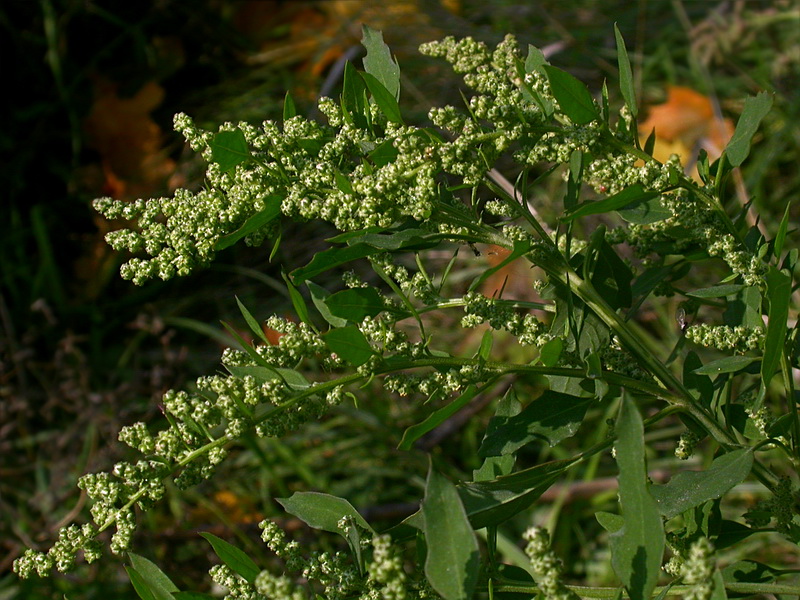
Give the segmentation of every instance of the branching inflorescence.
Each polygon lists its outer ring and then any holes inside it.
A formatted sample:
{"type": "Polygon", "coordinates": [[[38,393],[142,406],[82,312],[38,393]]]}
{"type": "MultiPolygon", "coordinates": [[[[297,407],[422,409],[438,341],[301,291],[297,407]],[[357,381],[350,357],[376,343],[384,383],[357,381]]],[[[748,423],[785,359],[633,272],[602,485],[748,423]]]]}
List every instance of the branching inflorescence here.
{"type": "MultiPolygon", "coordinates": [[[[701,184],[686,177],[676,156],[662,165],[642,150],[636,137],[635,106],[626,103],[613,125],[605,95],[599,103],[571,76],[551,66],[534,47],[525,59],[511,35],[492,50],[478,41],[448,39],[423,45],[422,53],[447,60],[473,92],[465,111],[449,106],[430,109],[431,128],[404,124],[397,103],[399,84],[390,56],[382,69],[361,75],[347,67],[341,104],[325,97],[318,103],[326,125],[296,115],[288,102],[284,122],[223,124],[217,133],[200,130],[186,114],[175,116],[175,128],[209,162],[206,187],[197,192],[178,190],[173,197],[130,203],[103,198],[93,204],[106,218],[136,221],[137,227],[108,233],[109,245],[147,258],[131,258],[121,267],[121,275],[137,284],[189,274],[212,261],[217,251],[240,239],[256,246],[277,235],[281,220],[324,220],[344,234],[333,247],[293,273],[288,285],[299,285],[330,268],[366,257],[391,294],[346,273],[346,290],[334,294],[309,285],[314,302],[329,328],[323,332],[301,299],[295,303],[300,321],[271,316],[265,325],[282,335],[276,345],[264,343],[225,352],[221,361],[228,373],[199,378],[193,391],[168,391],[162,400],[167,427],[154,432],[141,422],[122,429],[119,439],[143,455],[137,463],[119,462],[111,472],[85,475],[79,483],[92,500],[93,525],[67,526],[48,553],[29,551],[14,564],[20,576],[73,569],[79,551],[89,563],[101,555],[97,535],[114,525],[111,550],[117,554],[130,548],[137,507],[144,511],[163,497],[168,476],[182,489],[211,477],[232,444],[247,433],[276,438],[318,418],[343,401],[350,386],[378,380],[388,393],[468,400],[506,376],[527,371],[552,378],[537,407],[575,405],[566,425],[535,425],[529,441],[545,439],[553,445],[575,433],[589,403],[623,398],[628,392],[667,404],[653,422],[674,411],[683,412],[694,428],[680,439],[679,454],[687,458],[703,435],[710,435],[728,453],[738,447],[738,436],[717,421],[702,374],[680,379],[642,343],[626,321],[648,295],[680,293],[672,283],[687,272],[668,257],[690,253],[727,262],[734,286],[715,296],[747,303],[750,320],[720,325],[697,323],[685,329],[688,342],[734,353],[741,359],[772,346],[761,319],[761,298],[767,291],[766,275],[777,271],[759,244],[748,243],[717,203],[718,183],[710,176],[701,184]],[[443,297],[445,274],[437,284],[426,270],[420,252],[445,243],[496,244],[542,268],[544,276],[536,286],[544,302],[516,302],[480,294],[479,279],[459,298],[443,297]],[[511,154],[524,174],[546,163],[565,164],[568,183],[565,213],[554,235],[528,207],[528,190],[521,186],[511,195],[486,177],[500,156],[511,154]],[[422,314],[450,308],[462,309],[461,327],[506,331],[522,346],[534,347],[532,363],[490,361],[490,344],[471,357],[453,356],[425,327],[422,314]],[[587,240],[573,239],[575,218],[617,210],[629,222],[607,233],[601,226],[587,240]],[[606,198],[578,203],[582,183],[606,198]],[[614,249],[624,242],[639,263],[619,257],[614,249]],[[310,383],[303,374],[312,363],[325,372],[310,383]],[[397,323],[417,321],[417,338],[397,323]],[[632,282],[636,276],[640,303],[633,305],[632,282]],[[401,256],[415,253],[417,270],[401,256]],[[468,199],[454,192],[472,188],[468,199]]],[[[228,598],[307,598],[295,575],[316,583],[327,598],[417,598],[449,595],[439,575],[426,565],[427,579],[407,574],[393,539],[376,533],[361,543],[371,562],[355,566],[344,554],[302,557],[296,542],[287,542],[274,524],[263,523],[263,539],[295,576],[264,573],[249,582],[225,564],[212,569],[212,579],[229,590],[228,598]]],[[[526,534],[536,585],[548,597],[577,598],[561,581],[560,568],[541,529],[526,534]]],[[[463,491],[458,510],[481,527],[498,525],[474,507],[495,501],[487,491],[503,487],[502,477],[463,491]]],[[[695,586],[694,597],[707,597],[711,546],[695,544],[683,580],[695,586]]],[[[557,474],[611,445],[604,443],[552,472],[557,474]]],[[[430,482],[422,511],[433,511],[438,500],[430,482]]],[[[511,477],[512,462],[493,465],[490,472],[511,477]]],[[[755,473],[768,487],[777,481],[763,468],[755,473]]],[[[406,432],[406,446],[425,431],[406,432]]],[[[653,573],[641,576],[652,591],[653,573]]],[[[467,572],[461,585],[476,585],[467,572]]],[[[414,525],[428,534],[432,523],[414,525]]]]}

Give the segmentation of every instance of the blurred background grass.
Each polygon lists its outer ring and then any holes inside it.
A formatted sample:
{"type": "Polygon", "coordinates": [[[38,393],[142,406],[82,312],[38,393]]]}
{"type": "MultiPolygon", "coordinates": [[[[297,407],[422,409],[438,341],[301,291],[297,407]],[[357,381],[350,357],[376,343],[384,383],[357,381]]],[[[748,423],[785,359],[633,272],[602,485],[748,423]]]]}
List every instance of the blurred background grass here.
{"type": "MultiPolygon", "coordinates": [[[[116,276],[121,257],[109,251],[101,238],[113,226],[93,215],[89,201],[102,194],[127,199],[168,194],[176,187],[200,187],[204,166],[171,131],[172,114],[183,110],[209,129],[224,121],[278,119],[285,90],[290,90],[301,110],[312,116],[319,95],[337,95],[342,61],[360,59],[360,23],[379,29],[399,59],[404,80],[401,105],[409,122],[424,123],[427,107],[449,103],[460,105],[460,83],[444,65],[417,55],[419,43],[447,35],[468,36],[496,44],[507,32],[548,51],[552,61],[598,90],[606,78],[613,96],[617,79],[613,23],[619,24],[635,66],[639,97],[646,105],[666,102],[670,88],[687,86],[705,97],[717,116],[736,119],[744,97],[765,89],[775,94],[775,107],[763,126],[736,192],[738,202],[753,200],[766,229],[773,233],[786,205],[800,190],[800,9],[791,1],[642,0],[630,2],[540,0],[535,2],[461,0],[327,1],[229,0],[130,2],[75,0],[6,1],[0,8],[0,52],[6,84],[1,96],[0,229],[0,598],[132,598],[120,561],[111,557],[66,576],[20,582],[10,573],[12,560],[26,547],[48,547],[60,525],[86,515],[85,499],[74,484],[84,471],[106,469],[126,454],[115,441],[120,426],[140,420],[158,424],[160,394],[218,368],[218,356],[228,339],[219,320],[244,327],[233,297],[237,295],[258,318],[290,313],[291,305],[278,286],[280,263],[288,269],[306,262],[327,232],[315,224],[285,231],[277,262],[268,264],[268,248],[234,248],[221,253],[215,266],[186,279],[135,287],[116,276]]],[[[212,559],[197,530],[235,538],[255,556],[266,558],[253,533],[259,518],[282,514],[273,499],[305,488],[343,495],[374,519],[397,520],[421,492],[429,450],[453,477],[463,476],[476,466],[474,458],[492,398],[483,399],[478,416],[431,444],[405,454],[394,450],[405,427],[420,420],[426,410],[417,399],[364,399],[283,440],[247,440],[214,480],[183,496],[172,493],[160,509],[147,515],[136,543],[137,551],[156,560],[182,586],[197,590],[212,559]]],[[[615,495],[562,494],[547,514],[560,553],[574,557],[571,575],[602,581],[608,571],[595,563],[591,538],[578,524],[615,495]]],[[[553,189],[543,189],[542,213],[553,215],[558,208],[553,189]]],[[[468,349],[474,339],[452,340],[468,349]]],[[[691,150],[699,136],[681,142],[691,150]]],[[[690,119],[679,109],[673,119],[690,119]]]]}

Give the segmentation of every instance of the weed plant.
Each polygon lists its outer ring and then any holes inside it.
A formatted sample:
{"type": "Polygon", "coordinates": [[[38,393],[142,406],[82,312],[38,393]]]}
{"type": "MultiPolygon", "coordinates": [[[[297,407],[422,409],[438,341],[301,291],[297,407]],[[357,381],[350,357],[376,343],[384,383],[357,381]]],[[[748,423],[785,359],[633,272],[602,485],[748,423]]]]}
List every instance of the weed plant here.
{"type": "Polygon", "coordinates": [[[99,198],[94,207],[107,218],[135,220],[138,227],[110,233],[107,242],[135,254],[120,271],[135,284],[189,274],[235,243],[280,245],[284,223],[324,221],[339,231],[311,261],[283,275],[297,318],[274,315],[262,323],[240,302],[253,344],[228,327],[240,346],[223,352],[223,372],[199,378],[193,389],[169,391],[163,398],[164,426],[156,431],[139,422],[120,431],[120,440],[142,454],[140,460],[82,477],[79,484],[92,500],[92,523],[65,526],[49,552],[27,551],[14,565],[20,577],[70,571],[80,556],[89,563],[101,558],[107,530],[112,553],[128,553],[130,580],[141,598],[204,598],[198,591],[180,591],[153,562],[130,551],[138,514],[165,498],[167,481],[184,490],[210,478],[238,443],[287,437],[369,390],[380,398],[409,397],[430,407],[424,419],[407,428],[397,447],[404,452],[484,398],[499,399],[480,442],[463,461],[476,466],[471,476],[455,481],[432,459],[417,510],[389,525],[365,518],[348,499],[320,491],[297,492],[280,500],[286,512],[318,530],[340,535],[348,551],[307,550],[270,519],[260,522],[263,542],[281,562],[260,565],[247,552],[210,533],[202,534],[221,561],[210,573],[230,598],[622,598],[721,598],[760,594],[797,595],[791,552],[775,567],[741,555],[750,537],[766,533],[793,548],[800,539],[795,480],[800,438],[794,386],[799,330],[790,315],[797,250],[784,251],[789,230],[788,209],[771,240],[748,223],[746,208],[729,215],[729,178],[749,156],[751,141],[773,101],[767,92],[746,100],[732,139],[718,161],[698,156],[699,182],[688,177],[675,156],[663,164],[652,158],[653,136],[640,144],[633,76],[622,37],[616,32],[622,108],[613,112],[605,85],[596,98],[578,79],[552,65],[535,46],[522,50],[510,35],[493,50],[469,38],[424,44],[422,53],[448,61],[473,92],[463,109],[448,106],[430,109],[431,127],[406,126],[400,110],[400,69],[378,32],[364,28],[364,72],[345,66],[342,98],[318,102],[326,125],[300,117],[287,94],[281,122],[223,124],[216,133],[199,129],[188,115],[177,114],[174,126],[209,163],[203,190],[132,203],[99,198]],[[616,472],[619,499],[595,514],[593,562],[610,560],[615,579],[604,585],[573,585],[574,556],[562,567],[545,528],[531,525],[528,513],[552,487],[595,478],[609,464],[616,472]],[[514,261],[528,261],[536,276],[527,298],[481,294],[487,280],[514,261]],[[544,222],[537,210],[537,184],[564,174],[563,209],[557,222],[544,222]],[[503,260],[468,276],[465,292],[454,295],[458,253],[503,252],[503,260]],[[700,454],[703,470],[682,469],[657,484],[648,477],[648,464],[663,456],[665,444],[681,460],[700,454]],[[463,336],[480,329],[477,348],[452,347],[453,334],[437,330],[434,315],[457,313],[463,336]],[[374,278],[344,272],[344,290],[326,289],[313,280],[352,264],[368,263],[374,278]],[[646,309],[675,314],[672,334],[666,337],[641,318],[646,309]],[[748,480],[768,494],[765,500],[744,508],[734,490],[748,480]],[[513,184],[494,168],[501,159],[514,161],[513,184]],[[517,352],[494,343],[512,338],[517,352]]]}

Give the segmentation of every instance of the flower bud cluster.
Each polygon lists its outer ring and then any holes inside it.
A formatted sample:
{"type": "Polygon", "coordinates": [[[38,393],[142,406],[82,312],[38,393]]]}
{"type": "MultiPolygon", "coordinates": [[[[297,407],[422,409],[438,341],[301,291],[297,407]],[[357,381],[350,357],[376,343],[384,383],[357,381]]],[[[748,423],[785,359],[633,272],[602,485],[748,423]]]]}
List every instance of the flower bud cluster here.
{"type": "Polygon", "coordinates": [[[465,303],[464,309],[465,315],[460,322],[463,328],[475,327],[487,321],[491,327],[496,330],[505,329],[518,338],[519,344],[541,346],[552,338],[547,332],[547,326],[531,314],[522,315],[511,305],[497,300],[488,298],[477,292],[469,292],[462,297],[465,303]]]}
{"type": "Polygon", "coordinates": [[[209,571],[212,580],[218,585],[226,589],[227,593],[222,600],[263,600],[263,596],[260,596],[254,585],[252,585],[226,565],[214,565],[209,571]]]}
{"type": "Polygon", "coordinates": [[[100,543],[95,540],[96,530],[91,524],[85,524],[80,528],[75,525],[66,526],[60,530],[58,539],[47,553],[40,553],[28,548],[14,563],[14,569],[21,578],[28,578],[34,571],[41,577],[46,577],[54,567],[61,572],[70,571],[75,565],[77,551],[83,551],[86,562],[90,563],[100,558],[102,552],[100,543]]]}
{"type": "Polygon", "coordinates": [[[713,578],[714,566],[714,549],[710,541],[706,537],[701,537],[691,545],[685,560],[681,568],[681,575],[684,583],[692,587],[684,597],[688,600],[709,600],[713,592],[714,582],[713,578]]]}
{"type": "Polygon", "coordinates": [[[467,386],[484,380],[486,376],[486,370],[477,365],[464,365],[458,369],[451,368],[446,371],[435,371],[425,375],[405,373],[395,373],[385,376],[383,387],[388,391],[396,393],[401,396],[420,394],[427,396],[456,393],[461,391],[467,386]]]}
{"type": "Polygon", "coordinates": [[[753,328],[740,325],[733,327],[724,325],[716,326],[705,324],[694,324],[685,329],[686,340],[705,347],[712,347],[723,351],[732,350],[737,354],[743,354],[749,350],[755,350],[763,347],[765,336],[764,328],[758,327],[753,328]]]}
{"type": "Polygon", "coordinates": [[[522,535],[528,543],[524,551],[530,560],[531,570],[537,585],[543,597],[552,600],[578,600],[579,596],[567,587],[562,581],[562,566],[561,562],[550,548],[550,540],[548,532],[544,528],[531,527],[522,535]]]}

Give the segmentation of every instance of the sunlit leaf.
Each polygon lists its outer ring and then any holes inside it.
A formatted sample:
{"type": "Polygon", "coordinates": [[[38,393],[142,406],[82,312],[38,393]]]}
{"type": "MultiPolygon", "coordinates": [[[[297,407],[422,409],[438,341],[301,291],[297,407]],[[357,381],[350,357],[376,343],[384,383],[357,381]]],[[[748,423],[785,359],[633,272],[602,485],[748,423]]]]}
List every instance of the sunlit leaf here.
{"type": "Polygon", "coordinates": [[[750,97],[745,100],[743,111],[737,123],[733,136],[725,149],[725,153],[731,165],[735,167],[740,166],[749,155],[751,141],[757,130],[762,119],[768,114],[771,109],[773,101],[772,95],[766,92],[761,92],[755,97],[750,97]]]}
{"type": "Polygon", "coordinates": [[[209,144],[212,152],[212,160],[219,165],[221,171],[226,172],[232,169],[236,166],[245,162],[251,158],[250,150],[243,132],[238,128],[231,131],[221,131],[217,133],[209,144]]]}
{"type": "Polygon", "coordinates": [[[599,116],[593,98],[585,85],[569,73],[550,65],[541,65],[548,77],[553,95],[564,113],[574,122],[579,125],[584,125],[596,120],[599,116]]]}
{"type": "Polygon", "coordinates": [[[623,38],[615,22],[614,27],[615,37],[616,41],[621,93],[632,116],[636,118],[638,114],[638,108],[635,97],[633,77],[631,67],[623,38]]]}
{"type": "Polygon", "coordinates": [[[363,37],[361,42],[368,52],[363,60],[364,70],[376,78],[394,98],[397,102],[400,95],[400,70],[397,61],[392,57],[390,48],[384,42],[382,32],[373,29],[363,24],[363,37]]]}
{"type": "Polygon", "coordinates": [[[199,534],[210,543],[216,555],[232,570],[250,583],[254,583],[256,576],[262,571],[256,564],[245,552],[226,541],[210,533],[202,532],[199,534]]]}
{"type": "Polygon", "coordinates": [[[148,559],[128,551],[128,556],[131,562],[132,567],[128,570],[129,575],[136,591],[143,600],[171,600],[173,591],[177,593],[178,589],[168,576],[154,563],[148,559]]]}
{"type": "Polygon", "coordinates": [[[344,532],[337,526],[344,517],[352,517],[356,523],[368,531],[372,531],[371,527],[355,508],[345,499],[327,494],[315,492],[295,492],[291,497],[277,499],[287,512],[297,517],[313,528],[339,534],[345,536],[344,532]]]}

